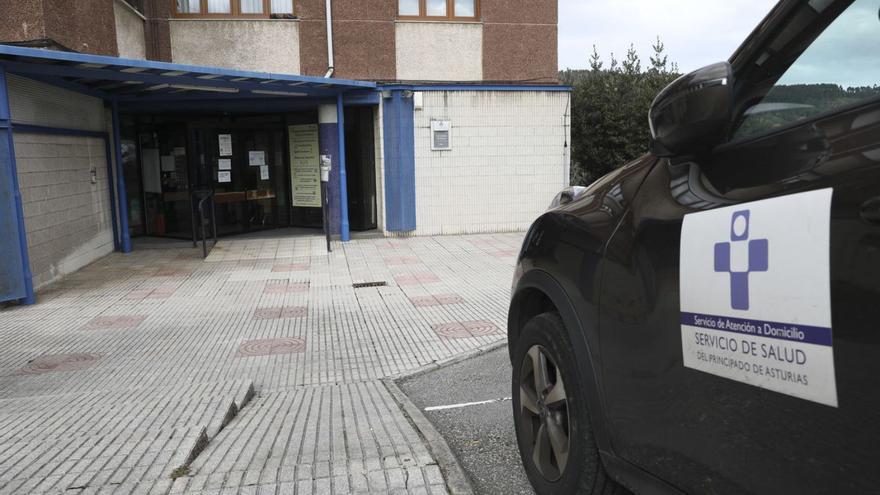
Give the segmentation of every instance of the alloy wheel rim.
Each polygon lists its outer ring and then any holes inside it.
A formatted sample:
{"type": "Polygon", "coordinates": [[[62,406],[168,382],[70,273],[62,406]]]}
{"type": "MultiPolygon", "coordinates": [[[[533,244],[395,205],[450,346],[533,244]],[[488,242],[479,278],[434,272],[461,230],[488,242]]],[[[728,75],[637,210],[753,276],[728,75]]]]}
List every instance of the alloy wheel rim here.
{"type": "Polygon", "coordinates": [[[523,360],[520,373],[520,418],[524,435],[531,447],[530,453],[532,462],[543,477],[549,481],[556,481],[562,477],[568,461],[570,449],[570,435],[567,394],[561,373],[555,362],[542,346],[536,345],[530,348],[523,360]]]}

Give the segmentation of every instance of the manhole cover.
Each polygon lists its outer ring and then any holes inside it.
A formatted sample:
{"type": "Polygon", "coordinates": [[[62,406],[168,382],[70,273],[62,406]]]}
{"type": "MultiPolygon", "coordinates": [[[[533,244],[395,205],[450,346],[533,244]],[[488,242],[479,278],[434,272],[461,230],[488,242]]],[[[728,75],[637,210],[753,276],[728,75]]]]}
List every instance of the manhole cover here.
{"type": "Polygon", "coordinates": [[[353,288],[357,289],[362,288],[378,287],[382,287],[387,286],[387,282],[383,281],[378,281],[374,282],[370,282],[356,283],[352,284],[353,288]]]}
{"type": "Polygon", "coordinates": [[[302,353],[305,349],[306,343],[304,339],[296,338],[272,338],[268,339],[259,339],[246,341],[241,344],[237,353],[237,357],[244,357],[265,356],[296,353],[302,353]]]}
{"type": "Polygon", "coordinates": [[[45,355],[39,356],[28,362],[20,371],[21,374],[39,374],[80,370],[91,367],[102,356],[97,354],[79,353],[67,354],[45,355]]]}
{"type": "Polygon", "coordinates": [[[499,328],[491,322],[482,320],[478,321],[472,321],[456,322],[432,325],[432,329],[438,336],[453,339],[478,337],[483,336],[500,333],[499,328]]]}

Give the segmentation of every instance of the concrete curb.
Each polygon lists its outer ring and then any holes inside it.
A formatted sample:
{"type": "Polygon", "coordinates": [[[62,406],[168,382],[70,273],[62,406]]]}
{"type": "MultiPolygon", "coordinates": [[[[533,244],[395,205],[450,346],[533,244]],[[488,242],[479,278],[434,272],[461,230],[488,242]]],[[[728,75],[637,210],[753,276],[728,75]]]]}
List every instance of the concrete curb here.
{"type": "Polygon", "coordinates": [[[453,495],[474,495],[470,481],[455,455],[445,440],[418,408],[410,400],[392,379],[385,379],[381,381],[400,407],[405,415],[425,442],[431,454],[437,462],[444,477],[448,491],[453,495]]]}
{"type": "Polygon", "coordinates": [[[503,347],[507,346],[508,342],[504,339],[464,353],[454,356],[450,358],[436,361],[411,371],[404,372],[389,376],[383,379],[388,380],[398,381],[416,377],[435,370],[467,360],[496,350],[503,347]]]}

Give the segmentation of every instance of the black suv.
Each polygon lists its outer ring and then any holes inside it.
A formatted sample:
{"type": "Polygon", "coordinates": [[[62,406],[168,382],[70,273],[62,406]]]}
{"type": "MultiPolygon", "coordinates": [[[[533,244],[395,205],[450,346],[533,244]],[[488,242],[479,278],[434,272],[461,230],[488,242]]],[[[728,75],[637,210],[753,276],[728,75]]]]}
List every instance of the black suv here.
{"type": "Polygon", "coordinates": [[[566,193],[528,231],[517,265],[509,314],[509,345],[512,364],[513,409],[522,461],[533,485],[539,494],[604,493],[624,488],[644,493],[880,493],[880,50],[880,0],[782,0],[730,59],[679,78],[656,97],[648,117],[653,138],[651,153],[614,171],[584,190],[566,193]]]}

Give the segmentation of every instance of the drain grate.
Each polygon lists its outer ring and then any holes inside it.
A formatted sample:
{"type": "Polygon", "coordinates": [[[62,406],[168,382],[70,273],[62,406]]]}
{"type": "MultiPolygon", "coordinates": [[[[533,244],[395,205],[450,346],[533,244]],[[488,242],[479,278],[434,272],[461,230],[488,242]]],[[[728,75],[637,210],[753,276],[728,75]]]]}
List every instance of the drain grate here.
{"type": "Polygon", "coordinates": [[[374,282],[353,283],[352,287],[356,289],[363,288],[378,287],[382,287],[387,286],[387,282],[383,281],[378,281],[374,282]]]}

